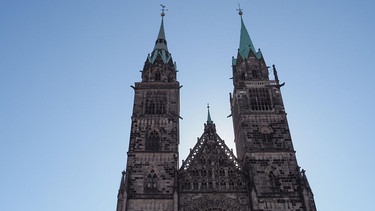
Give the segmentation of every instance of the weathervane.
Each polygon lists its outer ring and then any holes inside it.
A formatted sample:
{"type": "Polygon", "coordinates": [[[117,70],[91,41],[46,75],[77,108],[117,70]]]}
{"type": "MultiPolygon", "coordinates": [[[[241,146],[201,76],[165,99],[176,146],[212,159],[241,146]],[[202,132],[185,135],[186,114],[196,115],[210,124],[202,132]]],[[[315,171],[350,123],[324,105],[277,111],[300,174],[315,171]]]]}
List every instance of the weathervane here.
{"type": "Polygon", "coordinates": [[[239,2],[238,4],[238,9],[235,10],[240,11],[238,13],[241,17],[243,13],[243,11],[242,13],[243,9],[241,9],[239,2]]]}
{"type": "Polygon", "coordinates": [[[165,9],[165,5],[161,4],[159,5],[163,8],[161,9],[162,11],[161,16],[164,17],[165,15],[164,11],[168,11],[169,10],[165,9]]]}

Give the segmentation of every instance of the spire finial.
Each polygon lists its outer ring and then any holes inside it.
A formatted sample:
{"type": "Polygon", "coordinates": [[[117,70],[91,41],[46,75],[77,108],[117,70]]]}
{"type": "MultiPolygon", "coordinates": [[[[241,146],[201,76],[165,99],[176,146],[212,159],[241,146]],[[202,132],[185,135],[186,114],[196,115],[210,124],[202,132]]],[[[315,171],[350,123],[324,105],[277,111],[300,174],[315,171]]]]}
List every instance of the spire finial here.
{"type": "Polygon", "coordinates": [[[209,108],[209,104],[207,104],[208,113],[207,118],[207,124],[212,124],[213,122],[211,119],[209,108]]]}
{"type": "Polygon", "coordinates": [[[165,5],[161,4],[159,5],[163,8],[161,9],[162,11],[161,16],[164,17],[165,16],[165,12],[164,12],[165,10],[166,12],[165,5]]]}
{"type": "Polygon", "coordinates": [[[237,10],[239,15],[242,16],[243,12],[242,13],[243,9],[241,9],[239,2],[238,4],[238,9],[237,10]]]}
{"type": "Polygon", "coordinates": [[[272,68],[273,66],[273,72],[275,79],[276,83],[279,84],[279,81],[277,71],[275,66],[273,63],[272,68]]]}

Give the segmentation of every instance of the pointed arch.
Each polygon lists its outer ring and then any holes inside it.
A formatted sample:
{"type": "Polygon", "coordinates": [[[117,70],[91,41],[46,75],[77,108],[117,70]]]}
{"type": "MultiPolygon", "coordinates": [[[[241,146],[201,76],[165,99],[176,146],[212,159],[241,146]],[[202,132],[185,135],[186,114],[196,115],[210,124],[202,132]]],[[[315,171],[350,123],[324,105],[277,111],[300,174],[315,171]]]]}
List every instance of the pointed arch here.
{"type": "Polygon", "coordinates": [[[147,175],[147,176],[145,180],[145,186],[144,188],[145,192],[157,192],[158,184],[157,186],[158,178],[158,177],[155,171],[152,169],[147,175]]]}

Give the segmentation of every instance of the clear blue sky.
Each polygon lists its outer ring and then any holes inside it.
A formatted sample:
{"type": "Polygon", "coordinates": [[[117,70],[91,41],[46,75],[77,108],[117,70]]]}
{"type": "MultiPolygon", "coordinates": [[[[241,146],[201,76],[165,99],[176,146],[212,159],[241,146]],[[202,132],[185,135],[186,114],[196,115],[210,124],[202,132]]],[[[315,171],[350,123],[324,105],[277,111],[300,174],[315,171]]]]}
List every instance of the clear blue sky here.
{"type": "MultiPolygon", "coordinates": [[[[206,119],[206,104],[210,102],[212,118],[216,124],[219,135],[234,149],[231,119],[226,117],[229,113],[229,94],[232,90],[231,75],[231,57],[236,56],[239,43],[240,19],[236,11],[238,1],[227,0],[211,1],[175,1],[116,0],[110,1],[88,0],[1,0],[0,6],[0,211],[77,211],[88,210],[92,211],[115,210],[117,192],[122,171],[125,167],[134,91],[129,86],[140,80],[140,71],[148,54],[152,51],[160,24],[160,3],[165,4],[168,9],[165,19],[165,29],[169,49],[179,70],[178,79],[184,87],[181,91],[181,108],[180,161],[185,158],[203,131],[203,124],[206,119]]],[[[327,0],[304,1],[298,0],[253,0],[240,2],[244,12],[243,18],[255,46],[261,49],[268,65],[276,64],[281,82],[287,82],[282,91],[299,166],[305,169],[314,194],[318,211],[374,210],[373,197],[375,188],[374,121],[375,96],[373,89],[375,50],[375,2],[370,0],[351,1],[327,0]]]]}

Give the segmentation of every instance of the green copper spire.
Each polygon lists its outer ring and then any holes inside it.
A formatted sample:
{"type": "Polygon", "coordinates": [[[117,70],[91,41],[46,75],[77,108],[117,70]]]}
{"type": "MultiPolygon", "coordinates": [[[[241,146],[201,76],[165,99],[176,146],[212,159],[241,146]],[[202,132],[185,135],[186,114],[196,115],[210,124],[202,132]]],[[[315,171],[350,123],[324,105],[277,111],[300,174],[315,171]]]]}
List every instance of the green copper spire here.
{"type": "Polygon", "coordinates": [[[249,57],[250,50],[254,53],[257,58],[260,59],[261,57],[261,53],[256,51],[248,32],[245,25],[243,21],[242,15],[243,13],[241,7],[239,10],[238,8],[239,14],[241,17],[241,29],[240,38],[239,53],[244,59],[249,57]]]}
{"type": "Polygon", "coordinates": [[[209,105],[207,105],[208,111],[207,120],[207,124],[213,124],[213,120],[212,122],[209,109],[209,105]]]}
{"type": "Polygon", "coordinates": [[[164,10],[165,12],[165,6],[161,4],[162,10],[161,16],[162,18],[161,25],[159,31],[159,32],[155,45],[154,50],[158,49],[168,51],[166,38],[165,37],[164,26],[163,19],[165,15],[164,10]]]}
{"type": "Polygon", "coordinates": [[[157,57],[160,56],[162,59],[164,63],[168,63],[171,59],[171,56],[169,52],[168,53],[167,42],[165,37],[164,26],[164,19],[163,19],[165,15],[164,11],[165,11],[164,7],[166,6],[162,5],[162,12],[161,14],[162,18],[160,27],[157,39],[153,50],[151,54],[151,55],[148,56],[148,61],[152,63],[154,63],[157,57]]]}
{"type": "Polygon", "coordinates": [[[155,45],[154,50],[156,50],[156,49],[168,51],[166,37],[165,39],[164,25],[163,20],[163,16],[162,19],[161,24],[159,32],[155,45]]]}

